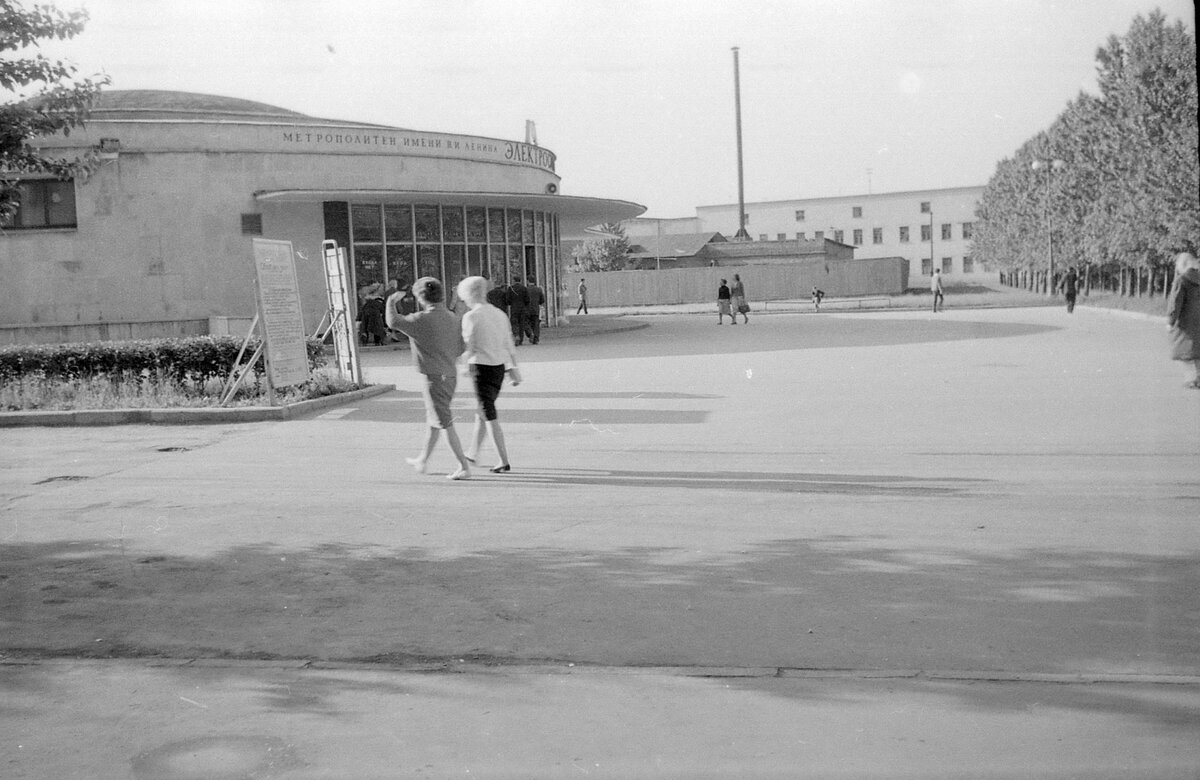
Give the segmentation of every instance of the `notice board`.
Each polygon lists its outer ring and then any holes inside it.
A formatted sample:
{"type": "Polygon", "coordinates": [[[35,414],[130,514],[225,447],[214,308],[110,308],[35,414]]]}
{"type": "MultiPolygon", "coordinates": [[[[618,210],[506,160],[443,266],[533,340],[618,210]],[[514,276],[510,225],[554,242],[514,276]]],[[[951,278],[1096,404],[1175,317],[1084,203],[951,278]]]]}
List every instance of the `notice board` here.
{"type": "Polygon", "coordinates": [[[264,339],[266,365],[269,378],[273,386],[280,387],[302,383],[310,379],[305,329],[301,310],[292,243],[287,241],[254,238],[253,243],[256,272],[257,306],[264,339]]]}
{"type": "Polygon", "coordinates": [[[358,360],[356,334],[352,325],[350,298],[351,293],[344,249],[338,247],[334,240],[325,240],[322,245],[325,265],[328,301],[336,363],[343,378],[356,383],[361,383],[361,374],[358,360]]]}

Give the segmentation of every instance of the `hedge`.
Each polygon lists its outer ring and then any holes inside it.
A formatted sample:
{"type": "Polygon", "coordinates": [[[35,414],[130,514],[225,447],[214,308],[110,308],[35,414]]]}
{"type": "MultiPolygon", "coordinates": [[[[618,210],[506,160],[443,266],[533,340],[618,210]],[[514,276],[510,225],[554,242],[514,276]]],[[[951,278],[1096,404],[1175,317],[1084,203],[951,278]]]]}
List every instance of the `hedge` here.
{"type": "MultiPolygon", "coordinates": [[[[33,375],[64,379],[103,376],[119,376],[131,374],[160,375],[178,380],[199,380],[228,377],[243,342],[243,338],[231,336],[197,336],[197,337],[79,343],[0,346],[0,381],[33,375]]],[[[310,368],[326,365],[325,347],[321,341],[308,339],[307,350],[310,368]]],[[[253,337],[242,360],[251,356],[261,340],[253,337]]],[[[260,375],[265,369],[261,356],[254,370],[260,375]]]]}

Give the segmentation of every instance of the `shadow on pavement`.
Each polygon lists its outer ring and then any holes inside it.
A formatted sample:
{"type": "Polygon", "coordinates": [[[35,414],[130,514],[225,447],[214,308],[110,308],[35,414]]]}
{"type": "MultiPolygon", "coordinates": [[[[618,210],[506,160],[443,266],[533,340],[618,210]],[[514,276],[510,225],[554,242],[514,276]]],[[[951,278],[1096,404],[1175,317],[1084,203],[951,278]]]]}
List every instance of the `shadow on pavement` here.
{"type": "Polygon", "coordinates": [[[717,555],[688,545],[577,552],[551,547],[500,550],[433,558],[424,549],[334,545],[303,549],[258,545],[234,547],[214,556],[133,553],[116,540],[5,545],[0,600],[5,621],[0,648],[10,654],[103,658],[305,659],[400,664],[467,659],[504,664],[555,661],[614,666],[712,666],[871,670],[928,669],[1087,674],[1196,674],[1200,669],[1200,624],[1193,618],[1200,571],[1185,558],[1030,550],[1008,556],[962,551],[896,549],[869,538],[805,538],[805,517],[821,509],[807,505],[791,521],[797,535],[717,555]]]}
{"type": "Polygon", "coordinates": [[[547,485],[556,487],[573,485],[650,488],[677,488],[745,491],[756,493],[809,493],[872,496],[932,496],[945,497],[958,495],[978,497],[981,481],[972,479],[932,478],[886,475],[860,475],[776,472],[721,471],[664,471],[596,469],[564,469],[547,470],[517,470],[505,475],[503,481],[523,486],[547,485]]]}
{"type": "Polygon", "coordinates": [[[1052,326],[1013,322],[983,322],[927,313],[927,316],[910,316],[903,318],[809,315],[774,315],[753,319],[750,324],[733,327],[693,315],[647,317],[650,326],[634,332],[597,333],[585,339],[569,339],[554,344],[519,348],[518,353],[521,362],[609,359],[617,358],[739,354],[748,352],[885,346],[935,342],[1032,336],[1060,329],[1052,326]],[[706,339],[696,339],[696,333],[709,334],[706,339]]]}

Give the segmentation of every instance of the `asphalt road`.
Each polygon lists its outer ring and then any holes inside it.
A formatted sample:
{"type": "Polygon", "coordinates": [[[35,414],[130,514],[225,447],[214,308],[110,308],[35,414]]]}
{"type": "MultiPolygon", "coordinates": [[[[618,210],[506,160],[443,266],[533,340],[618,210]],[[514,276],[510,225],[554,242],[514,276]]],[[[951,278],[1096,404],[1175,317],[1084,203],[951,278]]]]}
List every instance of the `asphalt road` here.
{"type": "MultiPolygon", "coordinates": [[[[499,400],[514,472],[452,483],[441,477],[453,464],[444,444],[422,476],[402,463],[420,444],[424,415],[407,352],[373,353],[365,359],[369,379],[397,384],[397,392],[293,422],[238,425],[3,430],[1,485],[4,721],[18,739],[0,747],[0,772],[16,777],[461,776],[560,776],[585,771],[606,776],[1193,776],[1200,763],[1200,525],[1200,393],[1183,389],[1183,367],[1168,361],[1162,324],[1097,311],[1044,309],[761,316],[731,328],[705,316],[652,317],[646,329],[521,347],[524,382],[499,400]]],[[[467,434],[472,406],[463,386],[455,404],[467,434]]]]}

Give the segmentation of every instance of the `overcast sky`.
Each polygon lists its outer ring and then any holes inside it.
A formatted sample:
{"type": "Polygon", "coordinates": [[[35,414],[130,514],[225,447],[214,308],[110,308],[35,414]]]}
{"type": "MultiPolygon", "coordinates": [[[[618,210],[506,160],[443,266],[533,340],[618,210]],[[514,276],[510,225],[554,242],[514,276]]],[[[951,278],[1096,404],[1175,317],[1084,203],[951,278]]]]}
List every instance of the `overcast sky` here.
{"type": "Polygon", "coordinates": [[[563,194],[619,198],[645,204],[651,217],[692,216],[696,206],[737,202],[733,46],[739,46],[746,199],[752,201],[985,184],[998,162],[1050,123],[1080,90],[1095,91],[1095,52],[1111,34],[1125,35],[1134,17],[1157,8],[1195,32],[1192,0],[406,0],[57,0],[59,8],[87,7],[92,19],[82,36],[47,50],[71,59],[85,75],[102,71],[112,77],[112,89],[170,89],[247,98],[316,116],[379,123],[405,128],[523,140],[526,119],[536,121],[539,143],[557,154],[563,194]]]}

